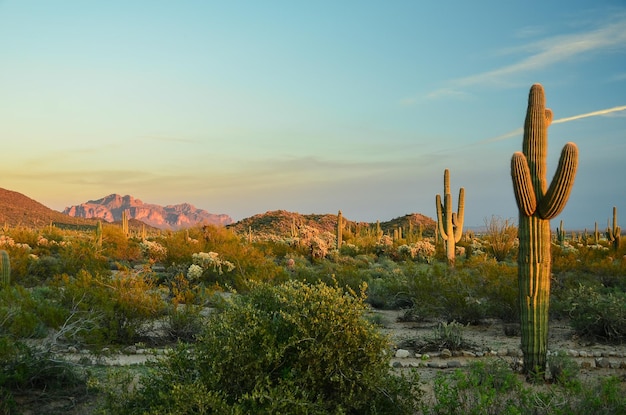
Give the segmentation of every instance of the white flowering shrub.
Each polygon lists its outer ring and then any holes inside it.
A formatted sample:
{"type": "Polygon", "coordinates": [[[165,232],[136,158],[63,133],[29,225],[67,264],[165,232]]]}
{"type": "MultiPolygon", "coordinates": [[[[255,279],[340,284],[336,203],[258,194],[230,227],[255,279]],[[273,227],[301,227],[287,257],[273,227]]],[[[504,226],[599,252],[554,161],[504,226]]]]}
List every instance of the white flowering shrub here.
{"type": "Polygon", "coordinates": [[[320,259],[325,257],[329,253],[329,249],[336,245],[336,239],[334,234],[329,232],[324,232],[320,233],[318,229],[305,225],[300,228],[299,246],[308,248],[312,259],[320,259]]]}
{"type": "Polygon", "coordinates": [[[4,235],[0,235],[0,247],[13,247],[27,250],[31,250],[31,248],[28,244],[24,243],[16,243],[12,237],[4,235]]]}
{"type": "Polygon", "coordinates": [[[218,253],[214,252],[201,252],[192,254],[192,260],[193,264],[189,267],[191,268],[194,264],[204,270],[211,268],[221,276],[224,272],[231,272],[235,268],[234,264],[226,260],[221,259],[218,253]]]}
{"type": "Polygon", "coordinates": [[[374,248],[377,255],[381,255],[388,254],[392,248],[393,246],[393,238],[388,235],[383,235],[377,243],[374,248]]]}
{"type": "Polygon", "coordinates": [[[195,264],[191,264],[188,269],[187,272],[187,277],[189,281],[196,281],[200,279],[204,270],[201,266],[195,264]]]}
{"type": "Polygon", "coordinates": [[[154,241],[143,240],[140,244],[140,248],[143,256],[153,262],[158,262],[164,260],[167,255],[167,248],[154,241]]]}

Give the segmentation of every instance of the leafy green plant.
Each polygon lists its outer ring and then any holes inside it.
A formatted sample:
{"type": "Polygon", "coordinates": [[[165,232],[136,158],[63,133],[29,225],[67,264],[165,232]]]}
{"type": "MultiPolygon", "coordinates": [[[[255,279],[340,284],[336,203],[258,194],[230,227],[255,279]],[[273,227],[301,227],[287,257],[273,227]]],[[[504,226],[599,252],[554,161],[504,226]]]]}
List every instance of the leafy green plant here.
{"type": "Polygon", "coordinates": [[[578,386],[580,382],[577,378],[580,371],[580,368],[576,362],[564,352],[561,351],[556,354],[548,357],[548,361],[547,365],[550,375],[552,381],[559,384],[572,387],[578,386]]]}
{"type": "Polygon", "coordinates": [[[248,294],[230,299],[221,311],[210,317],[200,341],[192,347],[182,345],[172,354],[159,362],[150,376],[142,380],[142,386],[134,396],[128,397],[122,408],[116,408],[116,414],[148,413],[170,413],[177,403],[186,402],[176,413],[198,413],[200,406],[222,413],[277,413],[314,414],[337,413],[382,414],[413,414],[420,397],[418,379],[392,375],[389,370],[388,342],[364,316],[366,309],[364,298],[351,291],[319,283],[311,286],[298,282],[291,282],[276,286],[254,284],[248,294]]]}
{"type": "Polygon", "coordinates": [[[473,415],[494,414],[524,414],[521,407],[523,403],[522,386],[521,382],[505,363],[499,360],[492,360],[487,362],[481,361],[473,364],[466,370],[457,370],[450,376],[439,374],[435,380],[434,387],[434,402],[422,409],[425,414],[449,415],[466,414],[473,415]]]}
{"type": "Polygon", "coordinates": [[[472,347],[473,345],[465,339],[463,334],[464,326],[457,322],[454,321],[449,323],[445,322],[439,323],[436,328],[434,328],[431,336],[426,338],[425,344],[424,344],[419,348],[423,351],[429,351],[446,349],[454,351],[472,347]]]}

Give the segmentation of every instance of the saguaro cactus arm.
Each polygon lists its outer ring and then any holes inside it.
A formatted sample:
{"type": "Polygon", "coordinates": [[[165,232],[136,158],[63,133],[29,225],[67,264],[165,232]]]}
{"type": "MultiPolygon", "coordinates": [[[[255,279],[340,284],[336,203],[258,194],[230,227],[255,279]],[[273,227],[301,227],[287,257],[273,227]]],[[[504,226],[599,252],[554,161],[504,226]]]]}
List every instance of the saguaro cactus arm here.
{"type": "Polygon", "coordinates": [[[455,242],[459,242],[462,236],[463,227],[464,223],[464,188],[460,188],[459,193],[458,205],[457,212],[452,214],[452,218],[454,229],[454,234],[455,242]]]}
{"type": "Polygon", "coordinates": [[[511,166],[513,185],[516,201],[520,211],[526,216],[530,216],[534,214],[537,206],[537,202],[532,183],[532,180],[526,157],[522,152],[515,152],[512,158],[511,166]]]}
{"type": "Polygon", "coordinates": [[[561,154],[558,165],[557,170],[548,190],[540,202],[538,208],[539,215],[544,219],[551,219],[560,214],[566,204],[572,189],[578,163],[578,149],[576,144],[570,142],[565,145],[561,154]]]}

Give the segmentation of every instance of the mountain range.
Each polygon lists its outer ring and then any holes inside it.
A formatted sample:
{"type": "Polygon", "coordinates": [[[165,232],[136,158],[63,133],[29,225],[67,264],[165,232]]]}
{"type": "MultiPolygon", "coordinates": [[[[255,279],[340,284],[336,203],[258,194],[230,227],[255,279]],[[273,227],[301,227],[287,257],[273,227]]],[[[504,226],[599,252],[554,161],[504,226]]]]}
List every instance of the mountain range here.
{"type": "MultiPolygon", "coordinates": [[[[62,213],[51,209],[40,203],[20,193],[0,188],[0,226],[22,226],[38,228],[52,224],[60,226],[94,226],[98,220],[120,223],[123,210],[129,211],[129,227],[140,230],[143,223],[154,228],[174,230],[204,224],[210,224],[227,227],[238,233],[246,233],[250,231],[272,233],[278,235],[288,236],[294,223],[298,226],[310,226],[323,231],[335,232],[337,214],[302,214],[282,210],[265,212],[234,223],[230,216],[223,214],[213,214],[186,203],[166,206],[145,203],[129,195],[125,196],[114,194],[78,205],[67,207],[62,213]]],[[[423,227],[425,236],[434,234],[435,220],[418,213],[414,213],[379,223],[381,230],[388,233],[401,226],[405,229],[423,227]]],[[[356,223],[344,217],[347,226],[354,228],[358,225],[375,225],[366,223],[356,223]]]]}
{"type": "Polygon", "coordinates": [[[100,199],[90,201],[77,205],[66,207],[62,213],[71,217],[90,218],[97,218],[109,222],[121,221],[123,211],[128,212],[129,219],[135,219],[158,229],[177,230],[201,224],[225,226],[233,223],[232,218],[225,214],[214,214],[187,203],[163,206],[146,203],[129,195],[111,194],[100,199]]]}

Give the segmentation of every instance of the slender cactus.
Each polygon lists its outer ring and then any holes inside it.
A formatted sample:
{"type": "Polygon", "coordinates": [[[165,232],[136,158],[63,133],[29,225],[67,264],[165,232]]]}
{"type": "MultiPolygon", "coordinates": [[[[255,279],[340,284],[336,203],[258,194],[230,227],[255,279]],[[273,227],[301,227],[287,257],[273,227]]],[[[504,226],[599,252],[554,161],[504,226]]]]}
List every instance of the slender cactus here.
{"type": "Polygon", "coordinates": [[[594,237],[594,245],[598,245],[599,243],[600,237],[600,233],[598,229],[598,225],[596,220],[595,224],[594,237]]]}
{"type": "Polygon", "coordinates": [[[340,209],[338,212],[337,219],[337,243],[336,248],[339,250],[341,248],[342,242],[343,220],[342,213],[340,209]]]}
{"type": "Polygon", "coordinates": [[[127,210],[124,210],[122,213],[122,230],[125,236],[128,237],[129,235],[128,215],[127,210]]]}
{"type": "Polygon", "coordinates": [[[9,286],[11,281],[10,276],[11,273],[10,260],[8,252],[4,250],[0,250],[0,283],[3,289],[9,286]]]}
{"type": "Polygon", "coordinates": [[[95,241],[97,249],[100,250],[102,247],[103,238],[102,227],[102,222],[98,221],[96,226],[95,233],[95,241]]]}
{"type": "Polygon", "coordinates": [[[561,248],[563,248],[565,243],[566,235],[565,231],[563,227],[563,222],[561,219],[560,224],[560,225],[556,230],[556,238],[561,248]]]}
{"type": "Polygon", "coordinates": [[[549,187],[546,180],[547,130],[552,120],[552,110],[545,108],[545,97],[543,87],[539,84],[535,84],[530,89],[527,112],[524,126],[523,151],[514,153],[511,162],[511,172],[514,192],[519,212],[518,234],[519,238],[518,273],[522,349],[524,357],[524,372],[531,377],[545,373],[547,353],[549,300],[551,269],[550,230],[550,220],[559,214],[565,206],[573,185],[578,162],[578,149],[574,143],[567,143],[563,148],[555,175],[549,187]]]}
{"type": "Polygon", "coordinates": [[[439,234],[445,242],[447,259],[450,266],[454,266],[455,260],[455,254],[456,244],[461,240],[464,218],[464,188],[461,187],[459,191],[458,210],[455,214],[452,211],[452,198],[450,192],[450,185],[449,170],[445,168],[444,175],[444,201],[442,205],[441,195],[436,194],[436,204],[439,234]]]}

